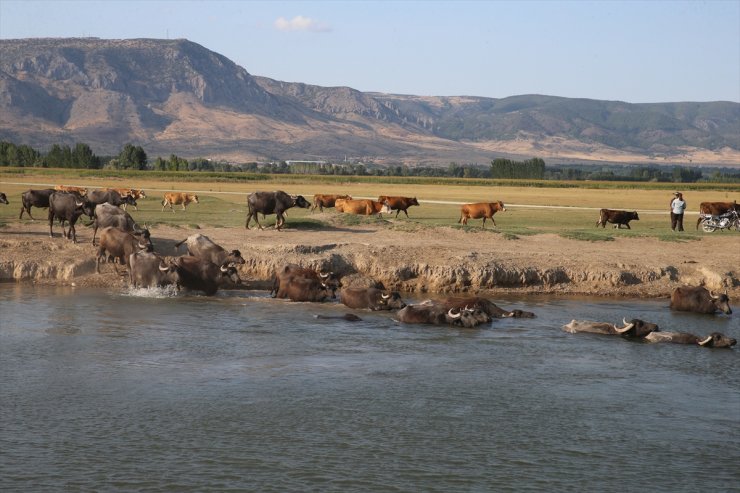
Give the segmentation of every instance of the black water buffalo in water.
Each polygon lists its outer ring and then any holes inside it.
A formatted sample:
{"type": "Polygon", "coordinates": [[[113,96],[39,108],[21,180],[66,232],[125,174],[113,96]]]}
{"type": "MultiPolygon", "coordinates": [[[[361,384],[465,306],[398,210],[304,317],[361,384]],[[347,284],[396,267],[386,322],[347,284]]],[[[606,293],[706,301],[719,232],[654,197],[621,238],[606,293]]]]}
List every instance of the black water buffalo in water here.
{"type": "Polygon", "coordinates": [[[31,207],[44,208],[49,208],[49,199],[51,194],[55,193],[55,189],[42,189],[36,190],[30,189],[22,193],[22,206],[20,212],[19,219],[22,219],[24,212],[33,220],[34,219],[31,214],[31,207]]]}
{"type": "Polygon", "coordinates": [[[214,295],[221,286],[230,282],[238,285],[242,283],[236,268],[233,264],[229,262],[219,265],[213,263],[207,260],[196,257],[188,256],[183,256],[175,259],[174,264],[180,279],[180,285],[185,288],[192,290],[202,291],[208,296],[214,295]]]}
{"type": "Polygon", "coordinates": [[[50,235],[53,239],[53,232],[52,228],[54,218],[59,219],[62,225],[64,238],[72,238],[74,243],[76,243],[76,237],[75,224],[81,215],[85,214],[92,218],[94,215],[94,208],[90,202],[85,198],[75,194],[64,192],[53,192],[49,198],[49,211],[48,215],[50,235]],[[65,222],[69,222],[69,231],[65,231],[65,222]]]}
{"type": "Polygon", "coordinates": [[[0,203],[5,204],[9,204],[9,201],[8,201],[5,193],[0,192],[0,203]]]}
{"type": "Polygon", "coordinates": [[[648,342],[664,342],[681,344],[696,345],[713,348],[729,348],[737,344],[737,340],[718,332],[714,332],[705,337],[700,337],[690,333],[672,332],[652,332],[643,339],[648,342]]]}
{"type": "Polygon", "coordinates": [[[398,292],[392,292],[375,288],[359,288],[346,288],[341,290],[340,299],[343,304],[351,308],[360,309],[369,309],[373,311],[401,309],[407,306],[402,300],[398,292]]]}
{"type": "Polygon", "coordinates": [[[284,212],[295,206],[303,208],[309,208],[310,204],[302,195],[292,196],[282,191],[275,191],[273,192],[254,192],[250,194],[247,199],[248,213],[245,226],[249,230],[249,224],[253,216],[259,228],[263,229],[258,220],[258,213],[265,215],[272,214],[276,214],[277,218],[276,225],[276,229],[280,230],[285,223],[284,212]]]}
{"type": "Polygon", "coordinates": [[[152,251],[153,247],[151,241],[141,236],[136,236],[130,232],[126,231],[122,231],[113,227],[106,227],[101,232],[96,264],[96,272],[100,274],[99,265],[102,260],[106,261],[109,256],[114,258],[114,268],[117,274],[118,270],[115,263],[115,259],[118,259],[121,265],[125,265],[130,268],[130,256],[139,251],[152,251]]]}
{"type": "Polygon", "coordinates": [[[502,309],[488,299],[476,296],[457,296],[446,298],[442,303],[448,308],[478,308],[492,318],[535,318],[535,314],[531,312],[516,309],[511,311],[502,309]]]}
{"type": "Polygon", "coordinates": [[[129,232],[137,236],[141,236],[145,239],[149,241],[151,236],[147,227],[141,228],[126,211],[114,205],[105,203],[95,206],[95,217],[93,221],[93,225],[94,231],[92,243],[96,245],[96,237],[98,229],[102,229],[108,227],[113,227],[122,231],[129,232]]]}
{"type": "Polygon", "coordinates": [[[120,193],[114,190],[93,190],[87,193],[87,196],[91,203],[95,205],[106,203],[116,206],[121,206],[125,204],[136,206],[137,204],[133,196],[129,195],[122,197],[120,193]]]}
{"type": "Polygon", "coordinates": [[[447,309],[444,305],[437,303],[430,302],[414,305],[407,305],[397,313],[398,320],[403,323],[441,325],[447,325],[471,328],[491,320],[485,313],[478,309],[461,309],[453,308],[447,309]]]}
{"type": "Polygon", "coordinates": [[[629,223],[632,220],[639,220],[638,212],[634,211],[630,212],[626,211],[618,210],[601,209],[599,219],[596,224],[597,228],[600,224],[604,229],[607,222],[615,224],[615,228],[621,229],[621,225],[625,225],[627,229],[631,229],[629,223]]]}
{"type": "Polygon", "coordinates": [[[670,309],[678,311],[685,311],[704,314],[713,314],[719,310],[726,314],[733,314],[729,304],[729,299],[726,293],[717,295],[701,286],[697,287],[679,287],[674,289],[671,296],[670,309]]]}
{"type": "MultiPolygon", "coordinates": [[[[324,289],[330,294],[331,298],[336,298],[336,291],[341,285],[339,278],[332,272],[321,272],[295,264],[289,264],[275,272],[271,294],[277,298],[286,298],[288,293],[288,287],[291,282],[296,279],[309,279],[317,281],[322,289],[324,289]]],[[[290,292],[297,293],[296,288],[292,288],[290,292]]],[[[299,300],[291,298],[294,301],[311,301],[309,300],[299,300]]],[[[310,287],[310,285],[304,283],[303,286],[310,287]]]]}
{"type": "Polygon", "coordinates": [[[135,288],[140,287],[160,287],[173,284],[178,286],[180,279],[177,267],[172,261],[167,262],[161,257],[154,253],[141,250],[129,256],[129,275],[130,285],[135,288]]]}
{"type": "Polygon", "coordinates": [[[614,324],[602,322],[583,321],[573,320],[568,324],[562,327],[563,330],[570,333],[582,333],[580,332],[608,335],[618,335],[629,338],[643,338],[652,332],[659,331],[659,325],[652,323],[643,321],[639,319],[632,319],[629,323],[623,318],[623,327],[618,327],[614,324]]]}
{"type": "Polygon", "coordinates": [[[239,250],[234,250],[228,251],[208,238],[207,236],[200,234],[194,234],[175,244],[175,248],[179,248],[183,244],[185,244],[189,255],[207,260],[215,264],[220,265],[227,263],[232,263],[237,265],[246,263],[239,250]]]}

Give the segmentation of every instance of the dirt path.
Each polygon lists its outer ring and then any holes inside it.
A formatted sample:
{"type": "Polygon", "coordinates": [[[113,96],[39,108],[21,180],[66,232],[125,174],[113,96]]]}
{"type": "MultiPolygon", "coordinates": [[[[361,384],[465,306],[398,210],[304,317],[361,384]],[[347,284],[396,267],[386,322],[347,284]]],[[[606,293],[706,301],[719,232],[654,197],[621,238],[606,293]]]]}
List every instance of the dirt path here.
{"type": "MultiPolygon", "coordinates": [[[[239,248],[247,261],[240,274],[253,287],[264,287],[276,268],[291,262],[375,279],[394,289],[415,292],[447,292],[478,291],[599,295],[603,296],[666,297],[676,285],[705,283],[709,289],[727,290],[732,298],[740,298],[740,235],[719,234],[688,242],[665,242],[649,238],[627,238],[601,242],[578,241],[547,234],[508,239],[499,234],[445,227],[403,230],[366,224],[355,226],[338,226],[317,230],[246,230],[242,228],[207,228],[198,230],[159,226],[151,231],[156,251],[164,255],[176,255],[174,244],[191,234],[201,233],[227,248],[239,248]]],[[[10,223],[0,230],[0,279],[70,285],[107,286],[124,285],[124,279],[114,274],[111,266],[103,266],[103,274],[95,274],[95,248],[91,244],[92,230],[78,226],[78,244],[73,244],[58,234],[51,240],[45,221],[10,223]]]]}

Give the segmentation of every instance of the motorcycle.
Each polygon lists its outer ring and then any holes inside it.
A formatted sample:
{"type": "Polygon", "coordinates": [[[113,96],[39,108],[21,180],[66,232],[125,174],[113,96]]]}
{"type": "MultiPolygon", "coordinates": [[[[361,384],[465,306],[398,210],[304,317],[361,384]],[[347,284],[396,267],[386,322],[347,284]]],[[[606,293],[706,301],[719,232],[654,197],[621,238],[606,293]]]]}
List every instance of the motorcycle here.
{"type": "Polygon", "coordinates": [[[719,229],[730,229],[734,227],[736,231],[740,231],[740,217],[736,210],[731,210],[719,216],[715,216],[708,214],[701,214],[701,223],[703,231],[708,232],[713,232],[719,229]]]}

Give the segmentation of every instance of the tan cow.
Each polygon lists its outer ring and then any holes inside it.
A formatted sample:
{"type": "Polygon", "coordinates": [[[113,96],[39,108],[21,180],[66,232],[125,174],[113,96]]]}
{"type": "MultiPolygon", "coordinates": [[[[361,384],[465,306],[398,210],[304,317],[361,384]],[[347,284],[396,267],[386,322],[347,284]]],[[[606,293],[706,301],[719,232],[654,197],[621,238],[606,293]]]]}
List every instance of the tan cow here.
{"type": "Polygon", "coordinates": [[[365,199],[358,200],[344,200],[339,204],[335,204],[335,208],[340,209],[341,207],[341,212],[362,215],[372,215],[384,213],[390,213],[390,210],[387,205],[373,200],[365,199]]]}
{"type": "Polygon", "coordinates": [[[319,194],[315,194],[314,197],[314,202],[311,211],[313,211],[318,207],[322,213],[324,207],[335,207],[336,200],[339,199],[351,200],[353,198],[349,195],[337,195],[319,194]]]}
{"type": "Polygon", "coordinates": [[[82,187],[70,186],[60,185],[54,186],[54,190],[77,194],[81,197],[87,195],[87,189],[82,187]]]}
{"type": "Polygon", "coordinates": [[[162,202],[162,211],[164,211],[165,207],[169,205],[169,206],[173,213],[174,213],[173,205],[177,205],[181,204],[183,212],[186,208],[186,205],[192,202],[199,203],[198,195],[194,194],[182,192],[168,192],[164,194],[164,198],[162,202]]]}
{"type": "Polygon", "coordinates": [[[487,218],[490,218],[494,226],[496,226],[493,216],[497,211],[507,211],[502,201],[487,203],[464,204],[461,208],[461,216],[458,223],[462,222],[463,225],[467,225],[468,218],[476,219],[483,218],[483,228],[485,228],[485,222],[487,218]]]}

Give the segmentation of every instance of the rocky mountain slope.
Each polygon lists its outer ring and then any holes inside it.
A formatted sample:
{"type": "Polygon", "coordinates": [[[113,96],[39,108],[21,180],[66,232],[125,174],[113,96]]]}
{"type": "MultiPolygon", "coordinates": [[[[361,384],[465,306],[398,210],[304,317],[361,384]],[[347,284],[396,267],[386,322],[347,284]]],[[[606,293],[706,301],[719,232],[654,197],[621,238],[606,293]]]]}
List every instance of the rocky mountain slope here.
{"type": "Polygon", "coordinates": [[[141,145],[151,154],[213,157],[236,161],[283,159],[340,159],[346,156],[379,162],[446,163],[451,161],[484,163],[497,156],[543,157],[550,162],[570,160],[740,165],[740,104],[731,102],[631,104],[620,102],[527,95],[499,99],[476,97],[430,97],[359,92],[347,87],[321,87],[254,76],[225,57],[188,40],[105,40],[93,38],[0,40],[0,138],[44,148],[54,143],[88,142],[98,154],[115,153],[128,141],[141,145]]]}

